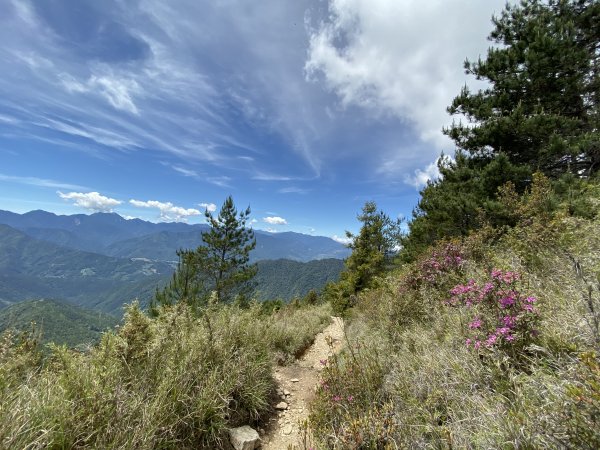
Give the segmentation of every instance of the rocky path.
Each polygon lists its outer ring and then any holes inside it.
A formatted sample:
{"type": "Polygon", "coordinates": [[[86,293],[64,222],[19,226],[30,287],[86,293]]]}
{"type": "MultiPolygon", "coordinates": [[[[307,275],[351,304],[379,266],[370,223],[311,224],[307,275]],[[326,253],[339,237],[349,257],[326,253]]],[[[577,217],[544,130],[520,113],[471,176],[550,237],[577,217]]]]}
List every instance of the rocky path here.
{"type": "Polygon", "coordinates": [[[314,344],[309,348],[301,358],[289,366],[276,368],[274,376],[278,384],[278,393],[280,400],[276,407],[277,415],[272,418],[265,435],[262,440],[263,444],[261,449],[268,450],[304,449],[308,443],[299,426],[308,418],[308,406],[313,395],[319,379],[319,372],[323,367],[320,361],[328,358],[332,353],[340,350],[343,340],[343,320],[338,317],[332,317],[332,323],[316,336],[314,344]]]}

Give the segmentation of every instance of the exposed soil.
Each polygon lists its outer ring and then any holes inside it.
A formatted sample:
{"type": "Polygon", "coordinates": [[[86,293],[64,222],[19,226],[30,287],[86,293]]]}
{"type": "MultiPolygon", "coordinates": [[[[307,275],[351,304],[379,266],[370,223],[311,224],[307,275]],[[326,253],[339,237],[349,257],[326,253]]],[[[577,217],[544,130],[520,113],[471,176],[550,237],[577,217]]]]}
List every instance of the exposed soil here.
{"type": "Polygon", "coordinates": [[[338,317],[332,317],[332,323],[316,336],[314,343],[301,357],[289,366],[275,368],[274,376],[278,384],[278,397],[274,406],[278,412],[271,418],[265,434],[262,439],[263,443],[261,449],[268,450],[304,449],[310,447],[309,438],[302,430],[300,426],[308,417],[308,406],[314,394],[319,378],[319,373],[323,366],[320,361],[328,358],[332,353],[340,350],[343,340],[343,320],[338,317]]]}

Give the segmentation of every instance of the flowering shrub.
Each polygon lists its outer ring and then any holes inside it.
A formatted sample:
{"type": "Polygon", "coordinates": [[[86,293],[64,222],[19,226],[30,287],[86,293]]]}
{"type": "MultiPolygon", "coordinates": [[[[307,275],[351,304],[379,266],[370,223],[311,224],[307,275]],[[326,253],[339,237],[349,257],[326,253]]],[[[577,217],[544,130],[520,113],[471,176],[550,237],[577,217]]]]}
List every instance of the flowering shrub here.
{"type": "Polygon", "coordinates": [[[416,287],[423,283],[426,283],[438,287],[447,274],[458,271],[463,267],[465,260],[460,246],[454,243],[447,243],[434,250],[419,262],[413,273],[411,287],[416,287]]]}
{"type": "Polygon", "coordinates": [[[465,342],[468,347],[478,350],[497,348],[511,353],[523,349],[532,342],[537,335],[536,327],[539,321],[539,315],[535,306],[537,299],[531,296],[526,296],[519,291],[520,273],[493,269],[491,273],[490,280],[482,284],[478,284],[472,279],[465,284],[460,284],[451,289],[451,297],[446,303],[450,306],[463,306],[473,311],[472,317],[468,326],[468,337],[465,342]]]}

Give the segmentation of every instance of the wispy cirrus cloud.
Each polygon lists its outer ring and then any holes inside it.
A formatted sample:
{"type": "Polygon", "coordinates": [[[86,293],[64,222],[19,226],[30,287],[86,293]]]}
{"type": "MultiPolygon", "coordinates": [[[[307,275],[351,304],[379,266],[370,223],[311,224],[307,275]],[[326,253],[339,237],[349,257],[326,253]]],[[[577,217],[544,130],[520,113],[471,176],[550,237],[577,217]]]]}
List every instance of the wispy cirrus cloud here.
{"type": "Polygon", "coordinates": [[[310,192],[310,189],[296,187],[294,186],[289,186],[291,187],[286,187],[282,188],[277,191],[278,192],[282,194],[306,194],[310,192]]]}
{"type": "Polygon", "coordinates": [[[34,186],[43,187],[53,188],[57,189],[80,190],[87,190],[87,188],[83,186],[54,180],[27,176],[14,176],[10,175],[0,174],[0,181],[34,186]]]}
{"type": "Polygon", "coordinates": [[[171,168],[182,175],[186,177],[198,178],[199,177],[198,173],[194,170],[174,165],[175,166],[171,166],[171,168]]]}

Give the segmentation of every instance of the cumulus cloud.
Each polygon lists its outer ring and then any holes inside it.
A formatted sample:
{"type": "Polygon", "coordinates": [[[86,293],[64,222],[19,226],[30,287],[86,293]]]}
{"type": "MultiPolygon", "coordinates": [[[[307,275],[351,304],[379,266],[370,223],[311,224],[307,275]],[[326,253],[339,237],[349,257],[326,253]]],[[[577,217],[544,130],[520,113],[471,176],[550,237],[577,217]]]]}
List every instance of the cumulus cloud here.
{"type": "Polygon", "coordinates": [[[202,213],[198,209],[190,208],[188,209],[174,205],[170,202],[162,202],[153,200],[147,201],[141,201],[132,199],[128,202],[133,206],[143,208],[151,208],[158,209],[160,215],[160,219],[163,221],[186,222],[190,216],[198,216],[202,213]]]}
{"type": "Polygon", "coordinates": [[[209,212],[215,212],[217,208],[216,204],[212,203],[200,203],[199,206],[203,208],[209,212]]]}
{"type": "Polygon", "coordinates": [[[341,237],[336,235],[334,235],[330,238],[337,242],[342,244],[347,245],[351,243],[352,241],[352,239],[345,236],[341,237]]]}
{"type": "Polygon", "coordinates": [[[424,170],[418,169],[415,170],[413,175],[407,175],[405,178],[405,182],[419,190],[426,185],[429,180],[434,180],[438,179],[441,175],[438,168],[439,159],[427,165],[424,170]]]}
{"type": "Polygon", "coordinates": [[[328,88],[338,96],[343,106],[357,105],[375,112],[382,116],[391,114],[416,126],[421,139],[442,148],[449,143],[439,130],[449,121],[445,108],[467,80],[461,69],[465,56],[475,57],[485,52],[488,44],[483,37],[489,33],[491,12],[502,10],[505,0],[491,0],[484,2],[473,0],[431,0],[427,2],[388,0],[329,0],[330,17],[311,32],[308,57],[305,68],[309,80],[323,80],[328,88]]]}
{"type": "Polygon", "coordinates": [[[89,193],[73,192],[65,193],[57,191],[58,194],[63,200],[72,200],[74,205],[96,212],[111,212],[115,206],[119,205],[123,202],[121,201],[101,195],[97,192],[87,192],[89,193]]]}
{"type": "Polygon", "coordinates": [[[264,217],[263,220],[264,222],[273,225],[287,225],[288,222],[284,218],[276,216],[267,216],[269,217],[264,217]]]}

